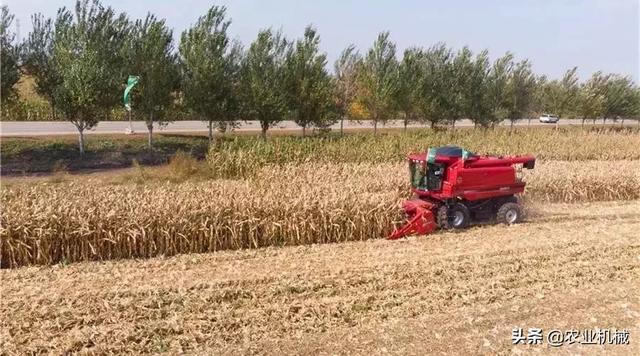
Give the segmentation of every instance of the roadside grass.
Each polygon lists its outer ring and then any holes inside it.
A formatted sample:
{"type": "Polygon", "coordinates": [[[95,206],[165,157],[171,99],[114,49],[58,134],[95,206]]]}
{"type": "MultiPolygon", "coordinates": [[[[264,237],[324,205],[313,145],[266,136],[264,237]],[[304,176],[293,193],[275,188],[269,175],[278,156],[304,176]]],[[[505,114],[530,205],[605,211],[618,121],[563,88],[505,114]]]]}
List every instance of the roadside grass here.
{"type": "Polygon", "coordinates": [[[87,170],[131,167],[133,160],[137,160],[142,165],[153,165],[166,164],[171,156],[181,151],[197,159],[204,159],[208,148],[208,142],[206,137],[168,134],[156,134],[153,150],[147,147],[146,136],[138,135],[130,137],[121,135],[113,135],[87,136],[84,158],[79,155],[76,138],[67,136],[54,138],[50,137],[42,138],[6,137],[2,138],[0,155],[3,175],[14,175],[40,173],[53,173],[62,165],[69,172],[87,170]]]}
{"type": "Polygon", "coordinates": [[[177,183],[182,183],[188,181],[201,181],[215,178],[210,167],[206,162],[197,159],[191,155],[179,150],[176,154],[170,157],[166,165],[151,167],[145,167],[134,159],[131,168],[125,171],[115,175],[97,176],[96,178],[101,182],[112,185],[126,185],[132,183],[139,185],[147,185],[166,182],[177,183]]]}

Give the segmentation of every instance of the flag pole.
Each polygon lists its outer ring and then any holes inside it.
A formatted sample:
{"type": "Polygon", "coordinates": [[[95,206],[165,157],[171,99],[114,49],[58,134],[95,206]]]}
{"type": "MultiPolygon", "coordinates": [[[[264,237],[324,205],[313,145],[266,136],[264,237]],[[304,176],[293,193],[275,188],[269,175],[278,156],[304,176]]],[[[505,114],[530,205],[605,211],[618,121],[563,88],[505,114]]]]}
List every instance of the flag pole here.
{"type": "Polygon", "coordinates": [[[129,134],[133,134],[134,133],[132,125],[132,114],[131,109],[128,110],[129,124],[129,134]]]}

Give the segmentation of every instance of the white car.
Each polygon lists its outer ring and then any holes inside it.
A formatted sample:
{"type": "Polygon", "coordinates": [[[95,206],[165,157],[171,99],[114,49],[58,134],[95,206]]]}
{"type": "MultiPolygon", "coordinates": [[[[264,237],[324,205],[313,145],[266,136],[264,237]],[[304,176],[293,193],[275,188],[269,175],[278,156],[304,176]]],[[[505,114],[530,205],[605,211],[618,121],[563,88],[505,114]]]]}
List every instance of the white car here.
{"type": "Polygon", "coordinates": [[[549,114],[544,114],[538,118],[541,123],[556,123],[560,120],[559,119],[557,116],[549,114]]]}

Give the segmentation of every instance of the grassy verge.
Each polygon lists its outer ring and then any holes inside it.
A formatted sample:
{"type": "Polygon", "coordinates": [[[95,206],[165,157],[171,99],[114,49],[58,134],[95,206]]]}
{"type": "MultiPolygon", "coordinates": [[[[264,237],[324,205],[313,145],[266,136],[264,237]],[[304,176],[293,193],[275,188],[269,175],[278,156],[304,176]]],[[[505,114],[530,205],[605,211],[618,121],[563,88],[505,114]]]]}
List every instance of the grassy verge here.
{"type": "Polygon", "coordinates": [[[154,149],[148,149],[145,136],[104,135],[87,137],[85,156],[81,157],[78,150],[76,137],[42,138],[2,138],[1,162],[3,175],[13,175],[54,172],[62,169],[72,171],[119,168],[131,166],[134,160],[143,165],[155,165],[167,163],[170,157],[180,150],[198,159],[204,159],[208,146],[207,138],[203,136],[195,136],[163,134],[157,134],[155,138],[154,149]]]}

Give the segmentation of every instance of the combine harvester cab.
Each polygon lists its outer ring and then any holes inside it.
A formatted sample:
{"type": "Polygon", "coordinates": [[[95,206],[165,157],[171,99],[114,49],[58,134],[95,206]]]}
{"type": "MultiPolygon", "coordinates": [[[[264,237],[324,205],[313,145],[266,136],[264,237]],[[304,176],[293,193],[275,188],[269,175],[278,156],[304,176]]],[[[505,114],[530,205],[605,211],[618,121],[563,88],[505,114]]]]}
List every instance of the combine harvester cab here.
{"type": "Polygon", "coordinates": [[[526,183],[518,176],[516,166],[520,165],[527,169],[533,169],[535,165],[535,156],[479,156],[455,146],[445,146],[438,148],[431,148],[425,153],[408,155],[408,160],[411,188],[414,194],[414,198],[405,202],[403,208],[408,218],[407,224],[394,231],[388,238],[392,240],[415,234],[420,235],[428,234],[437,228],[452,229],[466,228],[472,221],[484,221],[494,219],[501,223],[513,224],[522,220],[523,210],[516,196],[524,192],[526,183]]]}

